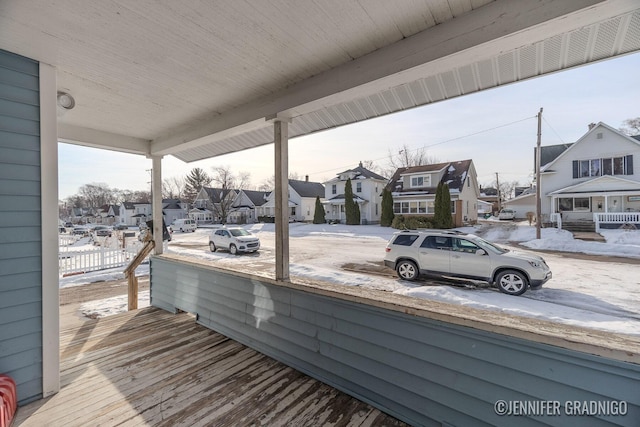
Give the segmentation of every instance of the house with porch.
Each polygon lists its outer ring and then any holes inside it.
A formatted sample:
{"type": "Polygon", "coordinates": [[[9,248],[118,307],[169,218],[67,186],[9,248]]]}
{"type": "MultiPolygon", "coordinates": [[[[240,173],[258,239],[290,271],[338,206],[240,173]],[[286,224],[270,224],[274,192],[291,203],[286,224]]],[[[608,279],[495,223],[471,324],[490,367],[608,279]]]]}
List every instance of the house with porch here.
{"type": "Polygon", "coordinates": [[[380,175],[370,170],[363,167],[362,162],[355,168],[347,170],[337,174],[336,177],[323,183],[325,190],[324,200],[325,212],[325,220],[332,221],[344,222],[346,220],[345,207],[345,198],[344,194],[346,182],[350,179],[351,183],[354,201],[359,205],[361,221],[364,224],[376,224],[380,222],[382,194],[382,190],[386,185],[388,180],[380,175]]]}
{"type": "MultiPolygon", "coordinates": [[[[418,299],[400,294],[302,279],[289,271],[288,202],[289,139],[441,101],[634,52],[640,52],[640,5],[633,1],[561,0],[406,2],[404,8],[390,7],[387,2],[341,2],[339,7],[318,7],[319,2],[291,2],[283,14],[280,2],[265,0],[262,7],[236,2],[153,3],[60,0],[55,2],[0,1],[0,198],[0,371],[15,379],[21,418],[15,425],[110,425],[117,405],[121,423],[158,424],[241,424],[282,421],[287,409],[315,403],[292,392],[283,400],[271,393],[273,382],[253,395],[251,413],[238,411],[236,399],[221,403],[217,387],[201,381],[202,367],[222,358],[221,372],[236,369],[228,382],[242,398],[257,389],[251,380],[262,376],[280,383],[297,370],[412,425],[512,426],[515,418],[496,415],[495,404],[499,399],[625,402],[626,417],[522,419],[523,423],[557,425],[584,422],[633,426],[639,418],[640,341],[633,335],[620,336],[516,315],[418,299]],[[273,144],[276,183],[275,268],[258,275],[164,253],[162,241],[162,199],[152,201],[154,252],[150,257],[150,309],[130,312],[114,331],[91,326],[61,336],[57,218],[59,141],[124,152],[152,159],[152,194],[161,195],[163,158],[170,155],[188,163],[273,144]],[[77,370],[65,372],[60,360],[92,346],[100,352],[77,370]],[[226,360],[228,355],[255,352],[271,357],[270,362],[226,360]],[[273,376],[261,370],[275,359],[289,366],[273,376]],[[170,340],[178,356],[150,346],[170,340]],[[87,399],[86,390],[110,392],[109,399],[87,399]],[[147,382],[142,372],[161,371],[159,382],[147,382]],[[163,355],[157,363],[149,364],[150,353],[163,355]],[[171,332],[165,339],[150,334],[161,330],[171,332]],[[183,361],[195,362],[188,370],[178,370],[183,361]],[[131,340],[122,341],[126,331],[135,332],[131,340]],[[129,398],[144,395],[140,406],[129,398]],[[125,382],[109,379],[113,372],[125,382]],[[192,399],[182,397],[197,388],[192,399]]],[[[334,410],[321,411],[317,420],[338,423],[349,401],[334,410]]],[[[380,421],[373,413],[358,413],[360,424],[380,421]]],[[[306,413],[287,425],[301,425],[310,419],[306,413]]],[[[334,401],[330,390],[319,400],[334,401]]]]}
{"type": "Polygon", "coordinates": [[[387,186],[393,197],[395,215],[410,215],[433,216],[434,212],[436,191],[438,184],[443,183],[448,186],[451,198],[451,210],[454,226],[458,227],[477,222],[478,206],[477,202],[480,195],[477,179],[477,175],[473,161],[468,160],[449,162],[401,168],[397,169],[387,186]]]}
{"type": "MultiPolygon", "coordinates": [[[[315,210],[316,197],[320,197],[321,202],[324,202],[325,189],[322,183],[309,181],[308,174],[304,180],[288,179],[288,195],[287,210],[289,221],[304,222],[309,222],[313,221],[315,210]]],[[[275,217],[275,210],[276,196],[275,191],[272,191],[264,204],[256,209],[258,216],[271,217],[275,217]]]]}
{"type": "Polygon", "coordinates": [[[146,202],[128,202],[124,201],[119,206],[119,210],[120,214],[119,219],[119,224],[125,224],[129,226],[139,226],[152,218],[152,213],[151,204],[146,202]]]}
{"type": "Polygon", "coordinates": [[[270,192],[250,190],[240,190],[232,205],[232,210],[228,217],[228,222],[240,224],[249,223],[249,224],[257,222],[257,208],[261,207],[267,202],[270,192]]]}
{"type": "Polygon", "coordinates": [[[180,199],[162,199],[162,207],[163,219],[167,225],[171,224],[177,219],[183,219],[188,217],[188,204],[180,199]]]}
{"type": "Polygon", "coordinates": [[[210,222],[217,223],[225,223],[229,221],[229,216],[235,209],[233,206],[235,201],[239,194],[239,190],[207,187],[202,187],[196,196],[193,202],[193,207],[189,212],[189,217],[199,223],[206,223],[210,222]]]}
{"type": "Polygon", "coordinates": [[[541,191],[541,209],[544,221],[559,223],[563,226],[582,225],[595,230],[601,228],[618,228],[622,226],[631,226],[640,227],[640,168],[634,165],[640,158],[640,136],[628,136],[604,123],[590,124],[587,133],[541,167],[540,185],[541,191]]]}

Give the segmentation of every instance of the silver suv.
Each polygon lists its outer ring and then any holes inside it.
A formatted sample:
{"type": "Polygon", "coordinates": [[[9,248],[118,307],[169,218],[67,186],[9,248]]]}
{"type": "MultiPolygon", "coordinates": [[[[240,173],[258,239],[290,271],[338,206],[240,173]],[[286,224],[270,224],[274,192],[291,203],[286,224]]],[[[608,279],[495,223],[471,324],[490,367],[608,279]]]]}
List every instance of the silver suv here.
{"type": "Polygon", "coordinates": [[[214,252],[220,248],[228,250],[235,255],[241,252],[246,252],[245,253],[258,251],[260,247],[260,241],[258,237],[252,234],[243,228],[239,227],[224,227],[212,231],[209,237],[209,245],[211,252],[214,252]]]}
{"type": "Polygon", "coordinates": [[[475,235],[445,230],[426,230],[424,231],[403,231],[394,233],[386,247],[385,265],[395,270],[401,279],[416,280],[420,275],[449,278],[479,280],[497,286],[501,292],[511,295],[522,295],[528,288],[538,289],[553,276],[544,259],[538,256],[506,250],[475,235]]]}

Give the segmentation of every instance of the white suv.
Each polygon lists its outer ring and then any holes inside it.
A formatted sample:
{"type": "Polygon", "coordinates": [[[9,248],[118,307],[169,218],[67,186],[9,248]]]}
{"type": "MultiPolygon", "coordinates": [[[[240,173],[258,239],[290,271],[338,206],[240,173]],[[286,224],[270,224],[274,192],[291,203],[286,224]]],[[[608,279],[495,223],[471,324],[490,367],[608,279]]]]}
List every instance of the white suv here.
{"type": "Polygon", "coordinates": [[[224,227],[212,231],[209,237],[209,245],[211,252],[214,252],[220,248],[229,250],[234,255],[240,252],[254,252],[259,250],[260,246],[260,239],[243,228],[239,227],[224,227]]]}
{"type": "Polygon", "coordinates": [[[403,231],[394,233],[386,247],[385,265],[395,270],[401,279],[415,280],[421,275],[449,278],[479,280],[497,286],[501,292],[511,295],[522,295],[528,288],[538,289],[553,276],[544,259],[538,256],[507,250],[489,242],[475,235],[445,230],[427,230],[425,231],[403,231]]]}

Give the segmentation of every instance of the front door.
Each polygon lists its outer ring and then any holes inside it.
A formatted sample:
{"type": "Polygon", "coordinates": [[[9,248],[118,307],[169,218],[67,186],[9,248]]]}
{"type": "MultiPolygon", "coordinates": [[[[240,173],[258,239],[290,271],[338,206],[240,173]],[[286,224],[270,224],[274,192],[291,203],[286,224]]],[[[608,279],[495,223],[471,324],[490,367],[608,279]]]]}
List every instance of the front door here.
{"type": "Polygon", "coordinates": [[[450,273],[450,257],[452,245],[452,238],[447,236],[427,236],[420,245],[419,256],[420,269],[435,273],[446,274],[450,273]]]}
{"type": "Polygon", "coordinates": [[[451,254],[451,270],[456,272],[456,275],[472,278],[485,279],[489,278],[491,274],[491,265],[489,258],[484,250],[481,251],[486,255],[481,255],[477,252],[481,249],[476,244],[466,239],[460,238],[454,238],[453,248],[451,254]]]}
{"type": "Polygon", "coordinates": [[[609,197],[608,198],[608,212],[622,212],[622,196],[611,196],[609,197]]]}

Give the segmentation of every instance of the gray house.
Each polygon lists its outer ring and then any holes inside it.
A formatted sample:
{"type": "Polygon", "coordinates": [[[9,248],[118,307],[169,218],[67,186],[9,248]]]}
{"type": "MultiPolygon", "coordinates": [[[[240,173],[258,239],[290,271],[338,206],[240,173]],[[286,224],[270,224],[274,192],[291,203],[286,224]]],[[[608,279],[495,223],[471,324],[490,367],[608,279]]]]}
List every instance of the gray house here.
{"type": "MultiPolygon", "coordinates": [[[[162,253],[161,221],[154,221],[155,252],[150,261],[151,304],[170,313],[187,310],[200,323],[413,425],[484,426],[514,424],[514,418],[496,413],[496,401],[625,401],[626,416],[517,418],[521,425],[636,425],[640,415],[640,340],[633,335],[622,337],[503,314],[414,299],[406,296],[323,283],[307,283],[289,274],[288,139],[640,50],[640,5],[632,1],[562,0],[407,2],[401,9],[382,2],[342,2],[339,7],[319,7],[317,2],[291,3],[284,14],[278,2],[267,1],[260,8],[232,2],[180,4],[158,3],[150,10],[147,3],[88,0],[80,2],[5,1],[0,4],[0,370],[17,380],[19,405],[61,393],[59,325],[57,143],[63,141],[151,157],[153,194],[161,194],[163,155],[191,162],[274,143],[275,182],[275,274],[260,276],[234,272],[162,253]]],[[[162,218],[162,200],[153,200],[152,217],[162,218]]],[[[126,327],[135,328],[139,322],[133,315],[126,327]]]]}

